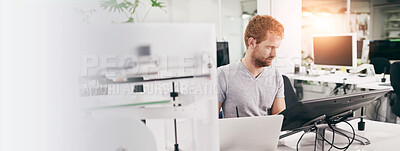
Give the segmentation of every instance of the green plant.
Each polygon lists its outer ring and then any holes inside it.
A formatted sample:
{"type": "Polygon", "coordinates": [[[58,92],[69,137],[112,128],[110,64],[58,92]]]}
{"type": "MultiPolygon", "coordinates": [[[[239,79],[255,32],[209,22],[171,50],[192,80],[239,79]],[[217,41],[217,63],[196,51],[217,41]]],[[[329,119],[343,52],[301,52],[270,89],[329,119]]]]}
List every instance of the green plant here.
{"type": "MultiPolygon", "coordinates": [[[[139,6],[139,0],[134,0],[134,2],[133,2],[129,0],[123,0],[120,2],[119,2],[116,0],[102,0],[104,1],[100,1],[100,3],[101,7],[105,10],[121,13],[125,14],[125,15],[128,19],[128,20],[124,22],[129,23],[138,22],[139,20],[138,16],[136,16],[136,20],[135,22],[134,17],[136,10],[139,6]]],[[[152,8],[154,7],[162,9],[165,7],[164,2],[160,2],[157,0],[150,0],[151,7],[148,10],[144,16],[142,20],[142,22],[144,22],[146,17],[152,8]]]]}
{"type": "Polygon", "coordinates": [[[79,13],[78,14],[82,16],[82,22],[89,23],[90,21],[89,22],[90,15],[91,15],[97,11],[94,9],[87,10],[79,9],[75,9],[75,12],[79,13]]]}

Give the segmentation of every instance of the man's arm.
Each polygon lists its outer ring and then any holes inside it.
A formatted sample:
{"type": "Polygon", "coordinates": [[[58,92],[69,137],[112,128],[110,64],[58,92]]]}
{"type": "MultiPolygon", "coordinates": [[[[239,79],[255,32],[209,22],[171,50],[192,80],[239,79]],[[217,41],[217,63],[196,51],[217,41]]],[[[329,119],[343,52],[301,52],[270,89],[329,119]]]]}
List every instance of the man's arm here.
{"type": "Polygon", "coordinates": [[[221,110],[222,103],[218,102],[218,114],[221,110]]]}
{"type": "Polygon", "coordinates": [[[275,98],[272,106],[272,115],[275,115],[280,113],[281,112],[286,109],[285,100],[284,98],[275,98]]]}
{"type": "Polygon", "coordinates": [[[226,97],[226,92],[227,86],[226,81],[223,70],[222,68],[217,68],[217,74],[218,80],[217,78],[218,84],[218,114],[220,113],[222,104],[225,101],[226,97]]]}

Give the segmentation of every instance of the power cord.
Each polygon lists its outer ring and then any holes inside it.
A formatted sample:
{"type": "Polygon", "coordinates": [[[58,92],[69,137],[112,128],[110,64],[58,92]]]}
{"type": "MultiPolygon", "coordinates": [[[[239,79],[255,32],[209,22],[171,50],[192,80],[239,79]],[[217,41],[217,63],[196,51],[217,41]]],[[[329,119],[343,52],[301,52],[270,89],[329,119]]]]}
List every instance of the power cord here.
{"type": "Polygon", "coordinates": [[[381,118],[382,116],[381,114],[380,116],[379,110],[381,106],[382,102],[381,98],[378,98],[376,102],[378,103],[375,105],[375,120],[378,121],[380,120],[377,118],[381,118]]]}
{"type": "MultiPolygon", "coordinates": [[[[324,137],[323,135],[319,134],[324,142],[326,142],[331,146],[328,151],[329,151],[333,148],[335,148],[339,150],[343,150],[346,151],[354,141],[355,139],[355,132],[354,128],[351,124],[346,121],[342,121],[344,122],[350,126],[352,130],[352,134],[353,134],[352,138],[350,140],[350,137],[343,133],[339,131],[335,130],[335,129],[332,125],[332,121],[326,120],[327,123],[330,128],[331,130],[332,128],[333,137],[332,135],[332,140],[331,142],[324,137]],[[335,135],[335,133],[337,133],[341,134],[347,138],[349,142],[346,146],[342,147],[337,147],[339,146],[334,145],[335,135]]],[[[304,135],[309,131],[314,128],[318,128],[316,126],[316,124],[314,124],[314,127],[310,128],[310,130],[304,132],[301,136],[297,142],[296,147],[296,151],[299,151],[299,147],[298,146],[304,135]]],[[[316,146],[316,143],[314,143],[314,150],[316,146]]]]}
{"type": "MultiPolygon", "coordinates": [[[[326,120],[327,123],[330,128],[331,130],[332,128],[332,132],[333,134],[332,139],[331,146],[328,151],[330,151],[333,147],[335,134],[336,132],[341,134],[345,136],[348,136],[339,131],[336,131],[332,126],[332,122],[330,120],[326,120]]],[[[349,137],[345,137],[348,139],[348,140],[350,144],[350,138],[349,137]]]]}
{"type": "MultiPolygon", "coordinates": [[[[338,147],[334,145],[333,146],[334,142],[335,132],[336,132],[332,126],[331,127],[332,123],[328,120],[326,118],[325,122],[326,121],[328,125],[332,130],[333,135],[332,137],[332,141],[330,144],[329,141],[324,138],[325,137],[320,134],[318,135],[320,135],[322,139],[315,138],[318,140],[322,140],[328,142],[328,144],[332,145],[331,146],[328,151],[330,151],[332,148],[333,147],[335,146],[335,148],[339,149],[338,148],[338,147]]],[[[314,143],[314,150],[316,150],[316,143],[314,143]]],[[[339,133],[345,136],[346,136],[346,135],[338,131],[337,132],[339,133]]],[[[346,137],[348,140],[350,144],[350,138],[346,137]]],[[[316,124],[313,125],[316,127],[316,124]]]]}
{"type": "MultiPolygon", "coordinates": [[[[325,138],[325,137],[320,134],[317,135],[321,136],[322,140],[329,144],[330,145],[332,146],[328,149],[331,150],[332,148],[333,147],[339,150],[347,150],[354,141],[355,139],[355,134],[356,136],[354,128],[349,122],[345,121],[342,122],[344,122],[350,126],[353,132],[353,136],[352,139],[343,133],[334,129],[332,126],[330,120],[328,124],[328,125],[332,130],[333,134],[332,138],[332,142],[331,142],[325,138]],[[341,134],[347,138],[349,142],[346,146],[342,147],[337,147],[339,146],[334,145],[334,137],[335,133],[339,133],[341,134]]],[[[314,149],[315,147],[316,143],[315,145],[314,143],[314,149]]]]}
{"type": "MultiPolygon", "coordinates": [[[[332,137],[332,144],[334,144],[335,136],[335,131],[331,125],[330,122],[327,122],[329,127],[332,129],[332,134],[333,132],[332,137]]],[[[327,150],[330,151],[333,147],[333,145],[331,145],[331,147],[327,150]]],[[[327,121],[328,121],[328,120],[327,119],[327,121]]]]}
{"type": "MultiPolygon", "coordinates": [[[[334,144],[335,136],[335,131],[333,130],[332,140],[332,144],[334,144]]],[[[331,147],[327,150],[330,151],[333,147],[333,145],[331,145],[331,147]]]]}
{"type": "MultiPolygon", "coordinates": [[[[348,124],[351,128],[353,133],[353,137],[352,137],[351,141],[349,141],[348,145],[347,145],[344,147],[339,147],[330,142],[326,139],[325,138],[325,137],[320,134],[319,134],[323,140],[329,144],[330,145],[339,150],[344,150],[344,151],[348,149],[350,145],[354,142],[355,138],[355,131],[352,125],[346,121],[342,121],[348,124]]],[[[343,136],[348,137],[346,138],[351,139],[346,135],[343,136]]],[[[338,131],[335,131],[342,134],[344,134],[338,131]]]]}
{"type": "MultiPolygon", "coordinates": [[[[346,121],[343,122],[347,123],[351,128],[353,133],[353,135],[352,139],[349,145],[348,146],[349,146],[354,142],[355,138],[355,131],[352,125],[346,121]]],[[[349,147],[347,147],[347,148],[348,148],[349,147]]],[[[347,149],[346,148],[346,150],[347,150],[347,149]]]]}
{"type": "Polygon", "coordinates": [[[298,147],[299,143],[303,137],[307,132],[305,130],[304,132],[301,136],[297,142],[296,147],[296,151],[299,151],[299,148],[298,147]]]}

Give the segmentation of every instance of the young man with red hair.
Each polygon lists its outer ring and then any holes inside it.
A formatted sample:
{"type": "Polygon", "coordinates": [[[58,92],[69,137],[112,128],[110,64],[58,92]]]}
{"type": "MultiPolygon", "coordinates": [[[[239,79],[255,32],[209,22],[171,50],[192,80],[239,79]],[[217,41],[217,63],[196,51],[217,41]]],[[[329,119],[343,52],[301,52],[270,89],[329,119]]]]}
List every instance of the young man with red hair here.
{"type": "Polygon", "coordinates": [[[218,80],[218,89],[219,87],[218,97],[219,104],[218,110],[222,107],[225,118],[236,117],[238,114],[240,117],[251,116],[265,116],[271,114],[277,114],[285,109],[284,90],[284,85],[282,75],[275,70],[274,68],[270,67],[273,60],[276,56],[276,50],[280,45],[281,41],[283,38],[284,28],[282,24],[270,16],[266,15],[257,15],[250,20],[245,32],[244,38],[247,50],[245,56],[240,61],[234,62],[228,65],[217,68],[218,80]]]}

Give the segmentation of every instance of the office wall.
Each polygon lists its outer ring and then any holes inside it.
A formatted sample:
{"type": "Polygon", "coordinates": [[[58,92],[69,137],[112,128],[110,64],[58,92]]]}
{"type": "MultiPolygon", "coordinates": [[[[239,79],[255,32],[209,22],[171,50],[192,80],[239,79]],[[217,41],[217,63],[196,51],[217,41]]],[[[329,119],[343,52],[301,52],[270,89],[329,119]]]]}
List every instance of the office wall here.
{"type": "Polygon", "coordinates": [[[240,0],[222,0],[221,3],[221,12],[222,34],[223,38],[222,40],[228,41],[230,54],[230,61],[233,62],[239,60],[243,57],[243,53],[244,53],[242,45],[244,41],[243,38],[242,21],[243,23],[242,16],[242,10],[240,0]]]}
{"type": "Polygon", "coordinates": [[[311,0],[303,0],[302,7],[303,7],[302,18],[302,50],[305,52],[303,57],[311,54],[311,39],[312,35],[319,34],[334,34],[353,33],[357,33],[357,38],[360,39],[364,38],[369,40],[370,34],[369,29],[374,28],[370,23],[370,1],[350,1],[350,7],[351,13],[349,19],[346,13],[347,11],[347,1],[331,1],[317,0],[319,1],[311,0]],[[363,31],[363,28],[367,28],[368,30],[363,31]]]}
{"type": "MultiPolygon", "coordinates": [[[[168,22],[190,22],[211,23],[215,25],[217,34],[217,40],[222,41],[228,41],[229,45],[230,55],[230,61],[233,62],[238,60],[242,58],[244,52],[242,47],[243,41],[242,21],[242,16],[241,0],[221,0],[221,19],[222,29],[219,28],[218,0],[168,0],[169,12],[169,17],[171,18],[168,22]],[[222,35],[219,34],[221,31],[222,35]]],[[[150,21],[155,21],[160,20],[156,16],[150,21]]]]}
{"type": "Polygon", "coordinates": [[[277,52],[277,57],[275,60],[274,67],[279,71],[284,73],[293,72],[294,70],[294,64],[301,64],[301,26],[302,18],[301,20],[302,2],[299,0],[258,0],[258,14],[266,14],[271,15],[283,24],[285,28],[285,36],[281,43],[281,45],[277,52]]]}

